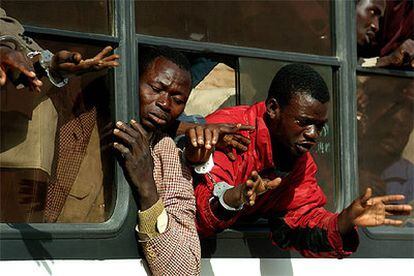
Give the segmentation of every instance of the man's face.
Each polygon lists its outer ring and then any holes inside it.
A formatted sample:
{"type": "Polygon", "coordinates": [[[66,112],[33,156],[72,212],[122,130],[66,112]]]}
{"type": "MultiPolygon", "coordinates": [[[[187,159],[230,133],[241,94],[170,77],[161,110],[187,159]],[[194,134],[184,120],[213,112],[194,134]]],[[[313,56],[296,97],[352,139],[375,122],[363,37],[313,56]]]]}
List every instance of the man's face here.
{"type": "Polygon", "coordinates": [[[327,121],[328,103],[323,104],[308,94],[300,93],[294,95],[287,106],[280,108],[280,115],[275,127],[271,131],[272,141],[282,145],[283,147],[295,157],[298,157],[304,154],[314,146],[315,146],[322,130],[327,121]]]}
{"type": "Polygon", "coordinates": [[[371,44],[374,39],[376,34],[379,30],[379,21],[380,17],[384,15],[385,5],[386,7],[385,0],[361,0],[356,4],[357,32],[357,41],[358,45],[362,46],[367,44],[371,44]]]}
{"type": "Polygon", "coordinates": [[[148,65],[145,71],[141,74],[139,84],[140,108],[140,117],[142,125],[149,131],[153,131],[160,128],[164,129],[171,125],[175,120],[184,110],[191,88],[191,78],[190,73],[182,69],[177,65],[171,61],[163,57],[157,57],[152,63],[148,65]]]}
{"type": "MultiPolygon", "coordinates": [[[[413,113],[414,115],[414,106],[412,96],[414,93],[414,80],[402,92],[404,96],[396,101],[396,96],[389,97],[394,94],[398,95],[398,90],[383,96],[379,95],[370,101],[367,107],[367,123],[365,135],[361,139],[361,150],[365,150],[371,159],[380,158],[384,161],[392,162],[399,158],[408,142],[409,138],[414,126],[413,113]]],[[[381,91],[375,90],[376,94],[381,93],[381,91]]]]}

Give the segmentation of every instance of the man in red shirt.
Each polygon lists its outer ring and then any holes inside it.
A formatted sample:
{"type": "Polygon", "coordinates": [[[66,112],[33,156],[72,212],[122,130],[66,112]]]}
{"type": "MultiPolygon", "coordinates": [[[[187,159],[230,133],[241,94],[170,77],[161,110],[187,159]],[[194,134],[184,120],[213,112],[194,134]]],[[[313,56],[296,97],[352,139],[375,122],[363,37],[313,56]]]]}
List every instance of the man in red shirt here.
{"type": "MultiPolygon", "coordinates": [[[[309,151],[314,146],[327,119],[329,96],[328,88],[320,75],[309,66],[298,64],[291,64],[282,68],[273,79],[266,101],[257,103],[251,106],[238,106],[219,110],[206,118],[208,124],[219,123],[236,123],[255,126],[255,131],[240,131],[251,140],[246,152],[240,153],[234,150],[235,161],[230,161],[224,152],[216,150],[213,155],[214,167],[208,172],[202,173],[195,189],[197,209],[197,228],[202,237],[210,236],[227,228],[247,217],[263,217],[268,219],[273,242],[283,248],[287,249],[294,248],[306,257],[342,257],[347,256],[356,250],[358,243],[357,226],[399,225],[403,221],[387,218],[391,215],[405,215],[411,212],[411,205],[392,205],[388,202],[404,199],[403,195],[391,195],[379,197],[372,197],[372,191],[369,187],[366,192],[338,215],[323,209],[327,199],[318,185],[315,176],[317,167],[309,151]]],[[[208,130],[198,131],[186,131],[192,146],[186,149],[186,156],[194,163],[194,148],[203,149],[208,152],[214,143],[208,130]]],[[[205,162],[204,158],[200,158],[199,162],[205,162]]],[[[199,156],[208,156],[208,154],[199,154],[199,156]]]]}

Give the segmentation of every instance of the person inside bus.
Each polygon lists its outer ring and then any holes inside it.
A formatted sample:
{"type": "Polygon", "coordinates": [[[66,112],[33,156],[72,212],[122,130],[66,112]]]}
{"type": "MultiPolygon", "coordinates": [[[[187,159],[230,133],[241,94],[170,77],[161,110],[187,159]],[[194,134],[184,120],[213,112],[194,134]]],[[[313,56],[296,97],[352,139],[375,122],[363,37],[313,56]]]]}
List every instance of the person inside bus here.
{"type": "Polygon", "coordinates": [[[392,195],[372,197],[372,189],[368,189],[339,214],[332,213],[324,209],[326,198],[318,184],[315,177],[317,167],[309,151],[316,144],[321,131],[327,120],[327,114],[330,97],[327,86],[321,76],[309,66],[300,64],[290,64],[280,69],[272,80],[266,101],[257,103],[251,106],[237,106],[220,110],[206,117],[207,123],[237,123],[256,126],[254,131],[241,131],[251,141],[246,152],[242,153],[232,150],[236,161],[230,161],[220,149],[214,151],[204,146],[210,138],[201,131],[188,133],[189,145],[194,145],[185,149],[185,157],[193,162],[204,162],[210,157],[214,167],[200,174],[195,185],[195,192],[197,208],[197,227],[200,237],[208,237],[221,231],[248,217],[267,218],[269,223],[272,241],[283,249],[295,249],[305,256],[312,257],[345,257],[355,251],[359,243],[356,226],[402,225],[402,220],[390,219],[389,215],[408,215],[411,211],[411,205],[396,205],[391,203],[405,199],[403,195],[392,195]]]}
{"type": "MultiPolygon", "coordinates": [[[[136,230],[151,272],[155,275],[198,275],[200,271],[200,245],[195,223],[195,215],[196,209],[191,170],[189,166],[193,165],[182,158],[182,151],[177,148],[170,135],[175,135],[177,119],[183,111],[191,90],[192,83],[191,66],[189,62],[183,54],[171,48],[164,46],[158,47],[144,47],[140,49],[139,68],[139,109],[140,121],[131,120],[129,124],[118,121],[113,132],[117,140],[113,145],[115,151],[120,155],[118,160],[123,169],[125,177],[136,195],[139,209],[138,214],[138,223],[136,230]]],[[[218,143],[224,136],[227,141],[218,144],[224,147],[231,146],[239,151],[237,136],[231,136],[240,130],[249,130],[253,127],[236,124],[206,125],[217,137],[213,135],[218,143]]],[[[191,129],[193,124],[184,125],[181,127],[191,129]]]]}
{"type": "Polygon", "coordinates": [[[405,195],[405,202],[408,203],[414,200],[414,159],[404,152],[407,147],[413,146],[409,144],[410,134],[412,133],[414,125],[413,117],[414,111],[414,81],[410,80],[403,80],[399,78],[375,78],[371,77],[364,81],[360,86],[361,93],[365,94],[367,98],[364,103],[358,102],[358,109],[361,115],[358,119],[359,162],[360,182],[361,184],[375,187],[375,191],[379,194],[388,193],[396,193],[405,195]],[[378,145],[375,149],[370,145],[378,145]]]}
{"type": "MultiPolygon", "coordinates": [[[[58,122],[65,121],[67,131],[73,130],[76,126],[76,118],[62,120],[62,110],[56,110],[58,105],[56,99],[69,97],[66,92],[64,86],[70,86],[72,82],[66,85],[68,81],[67,77],[93,71],[97,71],[118,65],[118,55],[109,55],[113,48],[108,46],[92,59],[83,59],[82,55],[76,52],[61,50],[53,55],[50,51],[44,50],[32,39],[24,35],[24,28],[17,20],[6,15],[4,10],[0,8],[0,42],[1,130],[0,174],[1,178],[0,192],[1,196],[0,221],[7,222],[43,222],[46,208],[47,194],[50,190],[51,179],[62,181],[62,177],[76,178],[76,174],[68,176],[67,168],[61,169],[54,173],[54,158],[58,164],[67,162],[75,158],[79,164],[83,160],[74,154],[62,154],[62,151],[69,152],[67,140],[55,151],[55,139],[57,132],[59,141],[64,138],[58,122]]],[[[54,207],[64,205],[65,199],[58,201],[63,204],[53,204],[54,207]]]]}
{"type": "Polygon", "coordinates": [[[183,54],[168,47],[148,47],[141,50],[139,62],[139,109],[140,121],[131,120],[129,124],[118,121],[113,132],[117,140],[113,145],[114,149],[119,153],[119,161],[123,169],[125,177],[132,188],[138,199],[139,210],[136,230],[152,275],[198,275],[200,271],[200,244],[195,225],[195,200],[192,185],[191,171],[181,161],[180,152],[172,139],[168,135],[168,129],[174,124],[177,117],[182,113],[191,90],[191,83],[190,64],[183,54]]]}
{"type": "Polygon", "coordinates": [[[392,1],[378,0],[357,0],[356,7],[356,25],[357,33],[358,55],[360,62],[363,67],[397,67],[414,68],[414,21],[413,0],[392,1]]]}

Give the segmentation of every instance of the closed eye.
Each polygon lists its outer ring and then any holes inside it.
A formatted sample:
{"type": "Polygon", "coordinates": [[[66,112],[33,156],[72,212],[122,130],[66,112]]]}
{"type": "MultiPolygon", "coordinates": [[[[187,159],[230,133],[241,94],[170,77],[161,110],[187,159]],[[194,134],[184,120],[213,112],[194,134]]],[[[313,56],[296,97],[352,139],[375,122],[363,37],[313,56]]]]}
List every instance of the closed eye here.
{"type": "Polygon", "coordinates": [[[184,101],[177,97],[173,97],[173,100],[176,104],[181,105],[185,103],[184,101]]]}
{"type": "Polygon", "coordinates": [[[152,85],[149,86],[153,89],[151,90],[153,90],[158,93],[162,91],[162,88],[158,86],[152,85]]]}

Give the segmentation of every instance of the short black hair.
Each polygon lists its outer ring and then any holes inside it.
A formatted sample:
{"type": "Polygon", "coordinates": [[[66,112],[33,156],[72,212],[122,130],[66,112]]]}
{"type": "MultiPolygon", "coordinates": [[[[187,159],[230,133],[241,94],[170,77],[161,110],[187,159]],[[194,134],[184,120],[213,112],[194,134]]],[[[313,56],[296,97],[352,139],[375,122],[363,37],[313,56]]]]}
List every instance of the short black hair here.
{"type": "Polygon", "coordinates": [[[278,103],[282,108],[288,105],[293,95],[300,93],[308,94],[313,98],[323,103],[329,102],[330,98],[329,91],[327,86],[321,75],[308,65],[295,63],[284,66],[280,69],[274,77],[271,83],[268,93],[268,98],[266,99],[275,98],[278,102],[278,103]]]}
{"type": "Polygon", "coordinates": [[[139,49],[139,75],[141,76],[143,72],[145,72],[147,68],[155,59],[159,57],[163,57],[169,60],[175,64],[180,68],[190,73],[191,77],[191,65],[187,58],[180,52],[170,47],[166,46],[141,46],[139,49]]]}

